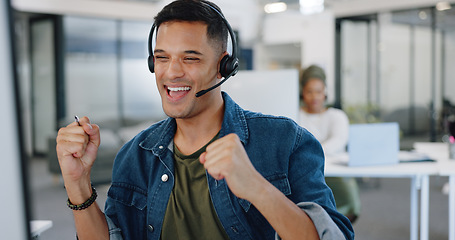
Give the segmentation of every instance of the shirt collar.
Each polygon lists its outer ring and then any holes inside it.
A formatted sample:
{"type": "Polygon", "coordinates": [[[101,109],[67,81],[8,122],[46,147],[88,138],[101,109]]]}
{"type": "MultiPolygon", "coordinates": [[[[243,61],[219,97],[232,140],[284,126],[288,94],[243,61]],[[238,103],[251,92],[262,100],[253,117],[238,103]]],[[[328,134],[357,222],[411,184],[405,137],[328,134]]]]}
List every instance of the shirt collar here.
{"type": "MultiPolygon", "coordinates": [[[[225,108],[224,116],[221,130],[220,131],[220,138],[229,134],[233,133],[237,134],[240,140],[243,144],[247,143],[249,134],[244,110],[239,105],[235,103],[227,93],[222,92],[222,96],[224,100],[225,108]]],[[[159,155],[165,151],[172,142],[176,129],[176,122],[174,118],[168,118],[163,120],[159,126],[148,134],[146,138],[139,144],[143,149],[152,151],[156,154],[159,155]]]]}

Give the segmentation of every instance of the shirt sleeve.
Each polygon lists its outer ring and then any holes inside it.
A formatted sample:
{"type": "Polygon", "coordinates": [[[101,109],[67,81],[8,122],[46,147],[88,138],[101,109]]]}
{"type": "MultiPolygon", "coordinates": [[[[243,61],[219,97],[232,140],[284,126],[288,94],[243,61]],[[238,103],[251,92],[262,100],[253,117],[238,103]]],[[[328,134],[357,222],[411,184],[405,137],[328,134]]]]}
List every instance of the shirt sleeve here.
{"type": "MultiPolygon", "coordinates": [[[[311,202],[302,202],[297,204],[311,219],[316,228],[320,240],[344,239],[346,239],[345,236],[325,210],[319,205],[315,203],[311,202]]],[[[275,238],[277,240],[282,240],[276,233],[275,238]]]]}
{"type": "Polygon", "coordinates": [[[323,149],[325,154],[328,155],[344,151],[346,146],[348,142],[349,128],[349,121],[347,116],[344,112],[340,110],[332,109],[332,113],[327,116],[331,118],[330,121],[330,126],[326,126],[330,128],[330,130],[328,138],[321,142],[323,149]]]}
{"type": "Polygon", "coordinates": [[[336,206],[332,191],[325,183],[324,168],[324,154],[322,150],[321,145],[314,137],[302,128],[303,131],[297,131],[298,140],[295,141],[294,149],[290,157],[289,178],[290,183],[293,190],[291,198],[301,209],[305,211],[312,220],[319,234],[320,239],[354,239],[354,232],[348,219],[336,210],[336,206]],[[337,237],[340,232],[343,234],[339,237],[337,237]]]}
{"type": "Polygon", "coordinates": [[[106,215],[105,216],[106,220],[108,225],[109,233],[110,240],[123,240],[123,238],[121,234],[121,229],[116,226],[110,218],[106,215]]]}

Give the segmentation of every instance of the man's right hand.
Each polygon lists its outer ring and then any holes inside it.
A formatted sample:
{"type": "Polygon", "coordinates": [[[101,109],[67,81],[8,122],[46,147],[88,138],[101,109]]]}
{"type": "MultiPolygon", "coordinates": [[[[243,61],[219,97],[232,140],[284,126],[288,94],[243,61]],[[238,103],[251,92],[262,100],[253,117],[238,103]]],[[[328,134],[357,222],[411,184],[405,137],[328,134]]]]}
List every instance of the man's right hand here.
{"type": "Polygon", "coordinates": [[[75,121],[67,126],[60,129],[56,140],[57,144],[56,150],[62,174],[67,192],[70,199],[75,204],[80,201],[84,202],[91,193],[90,182],[90,176],[91,168],[95,160],[100,142],[100,136],[99,127],[95,124],[90,124],[90,120],[86,117],[82,117],[79,122],[81,126],[75,121]]]}

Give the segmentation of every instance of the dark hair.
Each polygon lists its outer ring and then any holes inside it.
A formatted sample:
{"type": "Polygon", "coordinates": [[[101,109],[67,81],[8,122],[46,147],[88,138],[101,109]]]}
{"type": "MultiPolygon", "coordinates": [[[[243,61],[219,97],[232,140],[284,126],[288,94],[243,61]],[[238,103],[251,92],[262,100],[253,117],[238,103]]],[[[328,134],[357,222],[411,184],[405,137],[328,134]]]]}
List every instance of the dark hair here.
{"type": "Polygon", "coordinates": [[[220,43],[222,52],[226,51],[227,47],[228,30],[225,24],[219,15],[220,14],[223,16],[221,9],[215,4],[211,2],[203,0],[177,0],[167,5],[159,12],[155,18],[155,23],[157,30],[161,24],[166,22],[177,21],[202,22],[207,24],[207,36],[209,40],[213,40],[214,43],[220,43]],[[214,11],[215,9],[219,12],[218,13],[214,11]]]}
{"type": "Polygon", "coordinates": [[[300,92],[299,90],[300,99],[303,100],[303,94],[302,96],[303,89],[310,79],[317,79],[321,80],[326,86],[326,76],[324,70],[320,67],[316,65],[312,65],[302,71],[299,81],[299,86],[300,92]]]}

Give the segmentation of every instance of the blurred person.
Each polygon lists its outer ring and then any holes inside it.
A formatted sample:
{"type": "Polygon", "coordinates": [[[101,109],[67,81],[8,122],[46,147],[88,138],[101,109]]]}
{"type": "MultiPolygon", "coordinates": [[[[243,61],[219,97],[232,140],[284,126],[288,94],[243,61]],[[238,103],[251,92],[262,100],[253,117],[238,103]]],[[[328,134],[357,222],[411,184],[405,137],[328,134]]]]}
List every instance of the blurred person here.
{"type": "MultiPolygon", "coordinates": [[[[325,71],[320,67],[315,65],[311,65],[301,73],[300,80],[300,95],[303,105],[301,108],[299,116],[300,125],[304,127],[315,136],[315,137],[321,144],[325,155],[327,156],[345,152],[348,141],[349,129],[349,121],[347,116],[342,110],[326,106],[327,92],[325,71]]],[[[326,181],[328,185],[332,190],[334,195],[338,211],[345,215],[353,223],[357,218],[360,212],[360,202],[357,184],[355,178],[326,177],[326,181]]]]}
{"type": "Polygon", "coordinates": [[[114,162],[111,184],[103,213],[96,203],[96,191],[90,184],[90,170],[95,160],[100,142],[99,127],[86,117],[59,130],[57,138],[57,153],[68,197],[68,206],[72,209],[79,239],[272,239],[280,237],[284,239],[354,239],[354,233],[349,220],[337,211],[332,193],[324,181],[322,148],[314,137],[290,119],[263,115],[243,110],[226,94],[217,87],[197,98],[197,93],[222,81],[225,57],[229,55],[226,50],[228,26],[227,22],[223,22],[221,10],[212,2],[192,0],[177,0],[164,7],[155,18],[156,34],[156,44],[149,60],[150,70],[155,73],[157,86],[161,97],[163,110],[170,117],[153,125],[140,133],[122,147],[114,162]]]}

